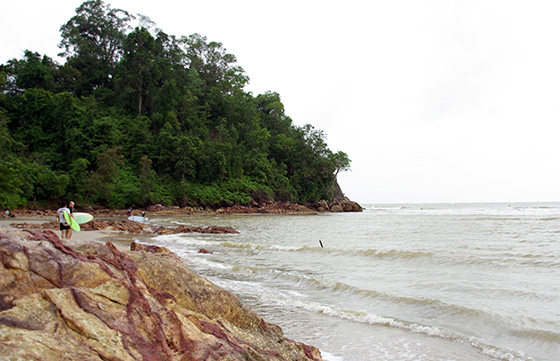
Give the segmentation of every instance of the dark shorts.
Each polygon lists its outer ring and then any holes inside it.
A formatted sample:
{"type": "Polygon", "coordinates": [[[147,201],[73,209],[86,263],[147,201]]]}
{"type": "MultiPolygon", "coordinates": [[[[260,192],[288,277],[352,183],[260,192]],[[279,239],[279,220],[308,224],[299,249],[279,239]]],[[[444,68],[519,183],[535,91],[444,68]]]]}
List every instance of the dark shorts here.
{"type": "Polygon", "coordinates": [[[70,229],[70,226],[68,225],[63,225],[61,222],[60,225],[60,229],[61,231],[64,230],[70,229]]]}

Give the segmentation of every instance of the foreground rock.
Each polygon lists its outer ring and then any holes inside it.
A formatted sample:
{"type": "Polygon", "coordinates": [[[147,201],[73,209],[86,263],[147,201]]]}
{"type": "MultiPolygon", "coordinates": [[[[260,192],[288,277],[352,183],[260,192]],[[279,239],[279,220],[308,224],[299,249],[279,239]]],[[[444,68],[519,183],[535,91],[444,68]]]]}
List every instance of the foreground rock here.
{"type": "Polygon", "coordinates": [[[121,252],[110,243],[105,244],[91,243],[78,249],[69,248],[51,231],[35,230],[31,231],[0,227],[0,359],[19,360],[223,360],[321,360],[319,351],[314,347],[287,340],[279,327],[267,323],[256,314],[243,306],[236,297],[189,270],[174,254],[160,247],[135,245],[136,251],[121,252]]]}

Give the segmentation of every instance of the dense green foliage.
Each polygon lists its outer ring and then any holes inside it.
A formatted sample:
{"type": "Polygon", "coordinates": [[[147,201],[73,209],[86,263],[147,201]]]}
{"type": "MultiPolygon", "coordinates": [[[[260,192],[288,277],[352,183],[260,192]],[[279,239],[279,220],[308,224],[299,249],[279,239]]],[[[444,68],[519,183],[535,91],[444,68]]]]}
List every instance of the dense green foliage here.
{"type": "Polygon", "coordinates": [[[344,152],[333,153],[326,146],[324,133],[308,125],[298,128],[286,114],[278,93],[270,92],[256,96],[244,90],[248,79],[232,54],[228,54],[220,42],[210,42],[199,34],[177,37],[142,27],[131,28],[130,24],[134,17],[99,0],[82,3],[73,18],[61,27],[64,64],[58,64],[50,58],[27,50],[23,59],[10,61],[0,68],[0,207],[9,208],[24,206],[31,201],[44,206],[59,199],[72,199],[81,204],[98,204],[118,208],[128,206],[140,207],[156,203],[181,205],[220,206],[274,200],[281,200],[301,203],[332,198],[332,187],[340,170],[348,170],[350,161],[344,152]]]}

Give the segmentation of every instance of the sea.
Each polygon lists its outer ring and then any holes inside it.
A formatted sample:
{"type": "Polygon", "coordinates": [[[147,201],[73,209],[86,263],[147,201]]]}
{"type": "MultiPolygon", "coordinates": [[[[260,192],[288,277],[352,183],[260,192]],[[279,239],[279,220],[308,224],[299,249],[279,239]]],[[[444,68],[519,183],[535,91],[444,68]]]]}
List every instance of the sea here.
{"type": "Polygon", "coordinates": [[[325,361],[419,360],[531,360],[560,361],[560,203],[469,203],[462,204],[367,204],[361,213],[325,213],[306,215],[243,215],[154,217],[150,222],[170,226],[182,224],[192,226],[232,226],[239,234],[191,234],[165,235],[137,240],[166,247],[179,255],[190,268],[238,296],[242,302],[269,322],[281,326],[286,337],[318,347],[325,361]],[[213,254],[198,253],[202,247],[213,254]]]}

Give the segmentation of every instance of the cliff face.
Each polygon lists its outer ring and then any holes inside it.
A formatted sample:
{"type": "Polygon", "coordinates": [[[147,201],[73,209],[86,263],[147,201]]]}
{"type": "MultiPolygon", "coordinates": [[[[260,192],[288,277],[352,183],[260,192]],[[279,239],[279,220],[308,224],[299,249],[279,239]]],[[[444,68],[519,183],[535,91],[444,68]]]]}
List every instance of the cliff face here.
{"type": "Polygon", "coordinates": [[[157,247],[134,246],[135,251],[120,252],[112,243],[103,244],[93,243],[77,248],[71,248],[63,244],[54,232],[22,230],[3,227],[0,231],[0,359],[21,360],[163,360],[321,360],[320,352],[316,348],[286,339],[278,326],[267,323],[256,314],[243,306],[236,297],[188,269],[175,255],[157,247]]]}

